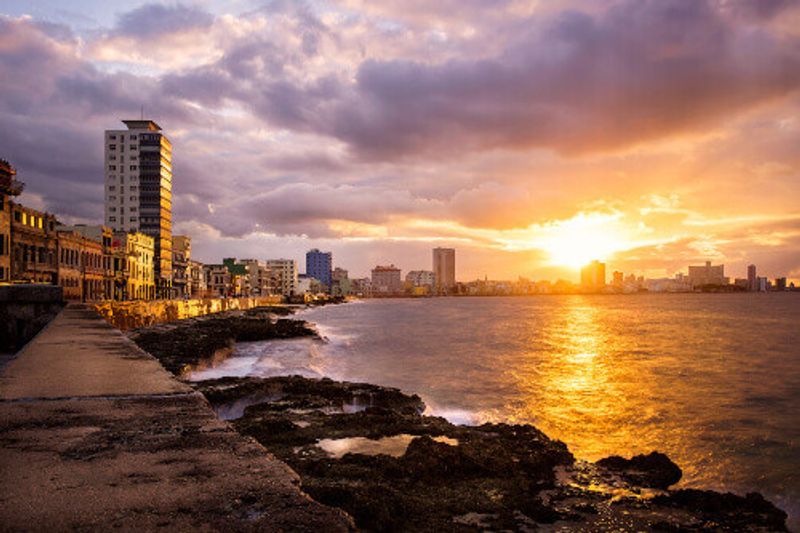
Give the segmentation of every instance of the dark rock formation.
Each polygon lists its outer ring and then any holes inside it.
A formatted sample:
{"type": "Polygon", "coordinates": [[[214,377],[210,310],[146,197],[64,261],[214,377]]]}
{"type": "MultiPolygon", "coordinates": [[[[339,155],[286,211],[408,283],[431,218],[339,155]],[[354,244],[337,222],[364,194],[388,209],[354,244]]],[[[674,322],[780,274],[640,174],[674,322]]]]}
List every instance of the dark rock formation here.
{"type": "Polygon", "coordinates": [[[246,311],[224,313],[132,330],[128,334],[139,346],[159,359],[166,368],[179,376],[194,367],[201,366],[220,354],[226,357],[236,342],[311,336],[317,336],[317,332],[304,321],[279,318],[273,321],[272,314],[292,312],[283,307],[261,307],[246,311]]]}
{"type": "Polygon", "coordinates": [[[609,470],[616,472],[627,481],[633,484],[653,488],[665,489],[681,480],[682,470],[664,454],[657,452],[653,452],[647,455],[638,455],[628,459],[618,456],[613,456],[597,461],[597,464],[609,470]]]}
{"type": "Polygon", "coordinates": [[[702,520],[709,524],[716,523],[724,526],[730,531],[750,531],[759,529],[769,531],[788,531],[786,527],[787,514],[757,493],[750,493],[743,497],[730,493],[721,493],[705,490],[683,489],[653,498],[656,504],[688,510],[698,514],[702,520]]]}
{"type": "Polygon", "coordinates": [[[310,379],[295,376],[272,378],[226,378],[198,383],[197,387],[216,407],[248,397],[252,402],[232,424],[239,432],[252,436],[301,475],[303,489],[320,502],[346,510],[362,529],[381,531],[431,531],[516,530],[535,529],[537,524],[551,524],[564,530],[605,531],[613,530],[722,531],[756,530],[784,531],[786,515],[758,495],[738,496],[702,491],[662,491],[681,478],[680,469],[666,456],[657,452],[628,459],[613,457],[593,463],[576,462],[563,443],[554,441],[530,425],[485,424],[480,426],[456,426],[442,418],[422,415],[424,405],[418,396],[374,385],[310,379]]]}

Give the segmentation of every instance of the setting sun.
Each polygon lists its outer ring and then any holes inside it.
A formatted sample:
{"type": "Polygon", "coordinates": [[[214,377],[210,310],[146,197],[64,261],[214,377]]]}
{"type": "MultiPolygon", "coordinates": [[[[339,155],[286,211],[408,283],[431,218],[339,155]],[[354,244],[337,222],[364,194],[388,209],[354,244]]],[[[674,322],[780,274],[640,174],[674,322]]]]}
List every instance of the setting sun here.
{"type": "Polygon", "coordinates": [[[577,269],[593,260],[607,260],[616,252],[630,248],[631,244],[617,224],[618,217],[611,215],[594,214],[589,215],[580,214],[572,219],[558,223],[549,227],[548,235],[536,245],[548,253],[551,264],[577,269]]]}

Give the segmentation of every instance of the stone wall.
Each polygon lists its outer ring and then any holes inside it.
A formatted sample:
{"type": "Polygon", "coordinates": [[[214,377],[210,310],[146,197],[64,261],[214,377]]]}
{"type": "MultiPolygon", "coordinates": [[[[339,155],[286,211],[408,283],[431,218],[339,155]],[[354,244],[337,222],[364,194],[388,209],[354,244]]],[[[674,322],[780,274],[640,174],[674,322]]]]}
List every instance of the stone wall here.
{"type": "Polygon", "coordinates": [[[182,300],[129,301],[125,302],[110,301],[97,303],[92,306],[110,323],[122,331],[140,327],[231,310],[243,310],[263,306],[281,304],[282,296],[266,296],[249,298],[231,298],[223,299],[217,298],[182,300]]]}
{"type": "Polygon", "coordinates": [[[29,284],[16,284],[12,285],[0,285],[0,353],[15,353],[30,340],[59,313],[64,306],[62,288],[58,286],[29,284]]]}

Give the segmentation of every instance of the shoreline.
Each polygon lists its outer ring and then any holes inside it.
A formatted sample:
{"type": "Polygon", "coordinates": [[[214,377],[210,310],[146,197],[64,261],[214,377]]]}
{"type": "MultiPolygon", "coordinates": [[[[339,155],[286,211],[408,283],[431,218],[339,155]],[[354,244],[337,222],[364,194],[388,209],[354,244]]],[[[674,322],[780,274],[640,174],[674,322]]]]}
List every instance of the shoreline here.
{"type": "MultiPolygon", "coordinates": [[[[599,527],[616,523],[627,527],[664,530],[697,529],[710,522],[734,529],[786,531],[786,514],[755,492],[744,496],[692,489],[668,489],[680,480],[681,470],[666,456],[657,452],[628,459],[613,456],[594,463],[577,461],[564,443],[551,439],[532,425],[487,424],[460,427],[440,417],[424,415],[425,405],[418,396],[387,387],[294,376],[264,378],[225,378],[187,383],[203,393],[221,417],[228,420],[241,434],[252,436],[301,475],[303,489],[318,501],[348,511],[360,527],[373,528],[380,526],[417,530],[455,527],[469,530],[483,527],[523,529],[535,523],[561,527],[599,527]],[[411,508],[416,519],[407,518],[402,510],[411,508]]],[[[267,308],[187,320],[131,331],[129,336],[179,377],[216,357],[224,359],[237,341],[320,336],[307,321],[284,318],[293,311],[267,308]]]]}

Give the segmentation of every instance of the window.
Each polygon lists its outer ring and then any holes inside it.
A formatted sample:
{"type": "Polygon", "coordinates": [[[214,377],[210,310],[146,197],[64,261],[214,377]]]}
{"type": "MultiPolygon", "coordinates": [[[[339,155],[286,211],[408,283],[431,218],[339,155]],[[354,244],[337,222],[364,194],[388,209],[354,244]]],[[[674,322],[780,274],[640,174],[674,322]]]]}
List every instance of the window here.
{"type": "Polygon", "coordinates": [[[27,213],[23,212],[22,215],[22,224],[27,225],[28,223],[28,218],[27,213]]]}
{"type": "Polygon", "coordinates": [[[110,157],[109,155],[109,160],[116,160],[116,156],[115,155],[111,155],[110,157]]]}
{"type": "Polygon", "coordinates": [[[114,207],[110,207],[109,210],[111,212],[116,212],[116,208],[114,207]]]}
{"type": "Polygon", "coordinates": [[[137,166],[135,165],[131,165],[130,168],[131,171],[133,171],[137,170],[137,166]]]}
{"type": "Polygon", "coordinates": [[[135,196],[130,196],[129,199],[130,197],[130,201],[136,201],[137,197],[135,196]]]}
{"type": "Polygon", "coordinates": [[[14,216],[15,222],[21,222],[21,214],[19,211],[15,211],[14,216]]]}
{"type": "Polygon", "coordinates": [[[130,212],[135,212],[139,209],[136,207],[131,207],[130,210],[130,212]]]}
{"type": "Polygon", "coordinates": [[[116,165],[109,165],[109,170],[112,171],[116,171],[117,169],[116,165]]]}
{"type": "Polygon", "coordinates": [[[116,186],[109,186],[109,190],[111,191],[115,191],[116,190],[116,186]]]}
{"type": "Polygon", "coordinates": [[[135,135],[130,135],[130,140],[137,140],[137,136],[135,135]]]}
{"type": "Polygon", "coordinates": [[[111,140],[116,140],[117,136],[116,138],[116,135],[110,135],[109,138],[111,140]]]}
{"type": "Polygon", "coordinates": [[[116,150],[116,144],[110,144],[109,146],[109,150],[113,150],[112,151],[116,150]]]}
{"type": "Polygon", "coordinates": [[[115,196],[109,196],[109,201],[116,201],[117,197],[115,196]]]}
{"type": "Polygon", "coordinates": [[[116,217],[109,217],[109,221],[112,222],[116,222],[116,217]]]}
{"type": "Polygon", "coordinates": [[[130,222],[137,222],[137,218],[135,217],[131,217],[130,220],[130,222]]]}

